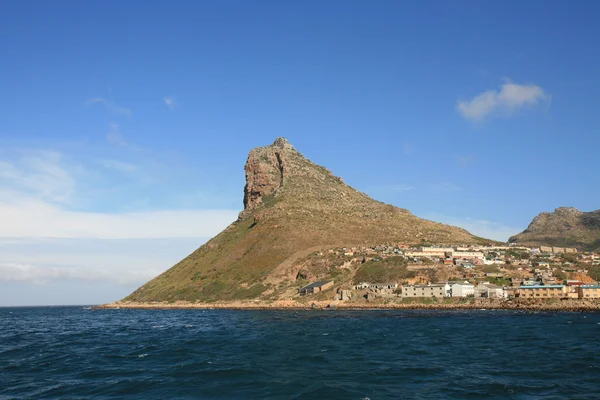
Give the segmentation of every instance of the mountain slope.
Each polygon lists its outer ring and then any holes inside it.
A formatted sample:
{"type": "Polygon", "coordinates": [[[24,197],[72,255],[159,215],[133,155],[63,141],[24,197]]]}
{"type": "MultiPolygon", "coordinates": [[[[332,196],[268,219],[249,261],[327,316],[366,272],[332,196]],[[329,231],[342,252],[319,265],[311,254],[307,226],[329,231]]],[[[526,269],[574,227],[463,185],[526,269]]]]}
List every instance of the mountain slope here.
{"type": "Polygon", "coordinates": [[[462,229],[421,219],[402,209],[376,201],[349,186],[325,168],[313,163],[297,151],[284,138],[279,138],[271,145],[254,149],[250,152],[245,168],[244,209],[237,220],[223,231],[166,272],[145,284],[125,299],[132,301],[196,300],[201,301],[255,298],[276,284],[285,285],[294,280],[294,275],[284,282],[275,275],[285,276],[287,269],[299,259],[317,250],[336,246],[373,245],[385,243],[476,243],[482,240],[462,229]]]}
{"type": "Polygon", "coordinates": [[[540,214],[534,218],[525,231],[510,238],[509,242],[521,244],[534,245],[545,245],[565,247],[577,247],[586,250],[593,250],[600,249],[600,210],[589,212],[583,212],[575,208],[567,207],[559,207],[551,213],[545,212],[540,214]]]}

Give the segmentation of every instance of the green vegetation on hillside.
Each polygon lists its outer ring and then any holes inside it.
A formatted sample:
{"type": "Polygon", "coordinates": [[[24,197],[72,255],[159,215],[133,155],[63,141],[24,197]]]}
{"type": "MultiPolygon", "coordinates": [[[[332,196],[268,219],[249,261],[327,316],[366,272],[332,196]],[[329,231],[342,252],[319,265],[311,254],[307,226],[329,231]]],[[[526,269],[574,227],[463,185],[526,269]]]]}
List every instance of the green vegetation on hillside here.
{"type": "Polygon", "coordinates": [[[361,265],[361,266],[356,273],[353,280],[355,284],[363,282],[377,283],[394,282],[414,277],[415,273],[407,269],[407,261],[402,256],[396,256],[377,261],[372,260],[361,265]]]}

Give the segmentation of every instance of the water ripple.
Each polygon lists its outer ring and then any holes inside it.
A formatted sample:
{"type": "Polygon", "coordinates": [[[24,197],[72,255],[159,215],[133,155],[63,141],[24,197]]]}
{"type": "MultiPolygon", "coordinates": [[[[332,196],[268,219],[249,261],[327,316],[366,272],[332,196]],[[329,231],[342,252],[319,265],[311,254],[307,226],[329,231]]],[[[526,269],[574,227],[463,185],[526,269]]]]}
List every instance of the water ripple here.
{"type": "Polygon", "coordinates": [[[600,331],[600,314],[558,313],[529,313],[505,311],[316,311],[138,310],[91,310],[78,307],[0,308],[0,399],[121,399],[197,399],[322,399],[429,399],[510,398],[515,399],[561,398],[600,399],[600,344],[597,338],[600,331]]]}

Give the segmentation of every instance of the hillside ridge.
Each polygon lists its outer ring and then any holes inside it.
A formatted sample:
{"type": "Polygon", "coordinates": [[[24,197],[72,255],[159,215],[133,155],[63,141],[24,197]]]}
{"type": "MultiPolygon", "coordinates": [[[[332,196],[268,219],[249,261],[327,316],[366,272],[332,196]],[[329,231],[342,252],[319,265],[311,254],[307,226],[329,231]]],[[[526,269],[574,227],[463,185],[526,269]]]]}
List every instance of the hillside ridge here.
{"type": "Polygon", "coordinates": [[[534,217],[532,221],[524,231],[510,238],[509,242],[518,244],[558,246],[567,247],[576,247],[585,250],[595,250],[600,249],[600,210],[585,212],[579,210],[573,207],[560,207],[551,212],[543,212],[534,217]]]}

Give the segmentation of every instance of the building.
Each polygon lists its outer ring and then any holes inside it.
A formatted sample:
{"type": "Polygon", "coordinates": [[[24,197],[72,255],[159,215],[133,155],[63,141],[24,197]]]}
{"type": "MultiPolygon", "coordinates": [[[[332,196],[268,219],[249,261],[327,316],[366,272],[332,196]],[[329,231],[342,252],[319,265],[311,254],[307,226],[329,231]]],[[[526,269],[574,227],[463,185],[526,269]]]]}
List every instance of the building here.
{"type": "Polygon", "coordinates": [[[577,253],[577,249],[575,248],[565,248],[564,251],[565,249],[565,253],[577,253]]]}
{"type": "Polygon", "coordinates": [[[332,287],[334,282],[333,283],[333,279],[328,281],[321,281],[312,283],[299,289],[300,296],[301,295],[305,295],[317,293],[328,289],[332,287]]]}
{"type": "Polygon", "coordinates": [[[467,262],[462,262],[460,265],[464,268],[468,269],[472,269],[476,267],[475,266],[473,263],[467,262]]]}
{"type": "Polygon", "coordinates": [[[546,246],[540,246],[540,252],[545,253],[552,253],[552,247],[546,246]]]}
{"type": "Polygon", "coordinates": [[[354,286],[355,291],[356,290],[373,289],[387,289],[394,290],[398,288],[398,284],[396,283],[374,283],[362,282],[354,286]]]}
{"type": "Polygon", "coordinates": [[[474,289],[474,296],[478,298],[480,297],[491,298],[503,298],[507,297],[506,292],[502,287],[492,284],[488,283],[484,283],[477,285],[474,289]]]}
{"type": "Polygon", "coordinates": [[[577,287],[578,297],[584,299],[588,299],[592,298],[596,299],[600,298],[600,285],[581,285],[577,287]]]}
{"type": "Polygon", "coordinates": [[[453,248],[435,247],[421,247],[420,250],[421,252],[426,253],[440,253],[453,252],[454,250],[453,248]]]}
{"type": "Polygon", "coordinates": [[[474,285],[466,281],[464,282],[448,282],[449,288],[449,295],[452,297],[474,297],[474,285]]]}
{"type": "Polygon", "coordinates": [[[442,298],[446,296],[446,284],[440,284],[418,285],[407,285],[402,287],[402,298],[429,297],[435,297],[442,298]]]}
{"type": "Polygon", "coordinates": [[[527,286],[534,286],[538,284],[540,282],[535,278],[530,277],[528,278],[524,278],[522,281],[522,285],[527,286]]]}
{"type": "Polygon", "coordinates": [[[566,297],[568,290],[566,286],[562,285],[529,285],[525,286],[520,286],[517,291],[517,296],[523,298],[561,298],[566,297]]]}
{"type": "Polygon", "coordinates": [[[555,253],[565,253],[565,248],[563,247],[552,247],[552,252],[555,253]]]}
{"type": "Polygon", "coordinates": [[[452,257],[455,259],[484,259],[484,256],[482,252],[468,251],[456,251],[452,252],[452,257]]]}

